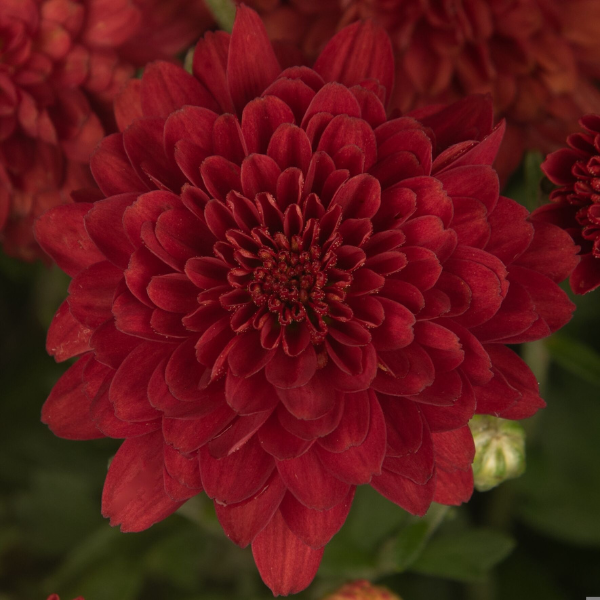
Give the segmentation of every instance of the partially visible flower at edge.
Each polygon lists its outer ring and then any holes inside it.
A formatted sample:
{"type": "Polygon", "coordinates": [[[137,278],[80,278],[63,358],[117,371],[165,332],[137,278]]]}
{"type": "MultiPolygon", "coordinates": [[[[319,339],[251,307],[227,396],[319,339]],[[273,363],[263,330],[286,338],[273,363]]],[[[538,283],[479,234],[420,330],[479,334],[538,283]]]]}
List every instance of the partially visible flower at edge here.
{"type": "Polygon", "coordinates": [[[559,187],[551,192],[550,197],[551,203],[538,208],[531,217],[536,220],[555,224],[568,232],[580,247],[581,260],[570,277],[570,285],[575,294],[584,294],[596,289],[600,284],[600,115],[590,114],[583,117],[579,122],[583,131],[571,134],[567,139],[568,147],[550,154],[542,165],[542,169],[548,178],[559,187]]]}
{"type": "Polygon", "coordinates": [[[368,581],[364,580],[359,580],[345,585],[335,592],[325,597],[323,600],[401,600],[401,598],[385,588],[379,586],[375,586],[368,581]]]}
{"type": "Polygon", "coordinates": [[[126,3],[115,0],[3,0],[0,4],[0,240],[6,252],[24,260],[32,260],[41,254],[33,238],[33,221],[49,207],[71,201],[70,195],[73,190],[94,185],[87,166],[91,152],[101,138],[116,129],[112,109],[112,102],[120,88],[134,73],[136,68],[149,60],[170,58],[190,44],[211,25],[212,20],[202,0],[135,0],[126,3]]]}
{"type": "Polygon", "coordinates": [[[499,180],[491,166],[503,137],[504,123],[494,127],[490,98],[476,95],[448,107],[431,107],[389,121],[384,110],[393,85],[393,54],[386,33],[372,23],[354,23],[332,39],[311,68],[299,66],[282,69],[256,12],[241,6],[232,33],[208,33],[196,46],[191,75],[173,64],[157,62],[147,68],[139,85],[129,85],[116,114],[123,131],[105,138],[91,158],[91,171],[106,198],[53,208],[36,222],[37,241],[73,279],[48,333],[47,350],[59,361],[80,357],[55,385],[41,415],[55,434],[72,439],[125,438],[108,468],[101,511],[124,531],[140,531],[167,517],[189,498],[204,491],[212,500],[225,534],[242,547],[250,545],[260,574],[275,595],[302,591],[316,574],[325,545],[345,522],[357,485],[368,484],[412,514],[424,515],[432,501],[456,506],[472,496],[474,443],[467,423],[475,412],[522,420],[544,406],[534,375],[507,345],[545,337],[569,321],[574,306],[558,286],[578,262],[572,238],[554,225],[529,222],[526,209],[499,194],[499,180]]]}
{"type": "MultiPolygon", "coordinates": [[[[58,594],[52,594],[46,599],[49,600],[60,600],[60,598],[58,594]]],[[[86,600],[81,596],[78,597],[73,599],[74,600],[86,600]]]]}

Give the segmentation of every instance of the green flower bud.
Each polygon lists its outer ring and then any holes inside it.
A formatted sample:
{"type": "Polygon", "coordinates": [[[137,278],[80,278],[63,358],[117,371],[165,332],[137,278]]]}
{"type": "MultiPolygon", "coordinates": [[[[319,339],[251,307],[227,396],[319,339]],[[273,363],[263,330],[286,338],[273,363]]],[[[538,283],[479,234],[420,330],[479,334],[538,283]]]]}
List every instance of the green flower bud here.
{"type": "Polygon", "coordinates": [[[519,477],[525,470],[525,433],[521,425],[517,422],[485,415],[476,415],[469,423],[476,447],[476,453],[473,465],[474,483],[477,491],[486,491],[509,479],[519,477]]]}

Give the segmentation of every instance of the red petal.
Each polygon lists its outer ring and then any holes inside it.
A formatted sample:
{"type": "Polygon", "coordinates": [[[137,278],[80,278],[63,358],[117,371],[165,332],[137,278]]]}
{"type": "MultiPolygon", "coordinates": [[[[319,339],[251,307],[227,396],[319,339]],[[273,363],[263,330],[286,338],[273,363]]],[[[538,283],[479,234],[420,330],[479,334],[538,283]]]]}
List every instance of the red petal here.
{"type": "Polygon", "coordinates": [[[170,475],[166,467],[163,467],[163,480],[165,491],[171,500],[178,502],[183,502],[200,493],[200,490],[190,488],[180,483],[177,479],[170,475]]]}
{"type": "Polygon", "coordinates": [[[96,202],[84,218],[86,230],[91,239],[108,260],[121,269],[126,269],[128,265],[130,256],[134,249],[126,235],[123,226],[123,219],[124,211],[137,200],[137,194],[128,193],[114,196],[96,202]]]}
{"type": "Polygon", "coordinates": [[[354,446],[358,446],[363,443],[369,430],[370,424],[370,401],[368,391],[355,392],[357,393],[346,394],[346,400],[344,403],[344,410],[341,421],[336,429],[328,435],[318,440],[319,445],[329,452],[342,452],[354,446]]]}
{"type": "Polygon", "coordinates": [[[296,436],[289,432],[280,424],[277,410],[260,429],[257,434],[261,447],[275,458],[279,460],[285,460],[298,457],[308,450],[312,444],[312,440],[306,440],[296,436]]]}
{"type": "Polygon", "coordinates": [[[371,218],[376,214],[379,208],[381,200],[381,186],[377,180],[368,174],[363,174],[352,178],[341,186],[333,197],[332,204],[339,204],[342,208],[345,219],[356,218],[371,218]]]}
{"type": "Polygon", "coordinates": [[[80,324],[71,314],[67,300],[65,300],[59,308],[53,318],[48,331],[46,342],[46,350],[50,356],[53,356],[57,362],[61,362],[90,350],[89,342],[92,330],[80,324]]]}
{"type": "Polygon", "coordinates": [[[505,264],[509,264],[524,252],[528,247],[533,239],[534,231],[532,224],[526,221],[528,214],[526,209],[513,200],[500,196],[494,210],[489,214],[488,219],[491,229],[490,238],[484,249],[501,259],[505,264]]]}
{"type": "Polygon", "coordinates": [[[384,469],[391,471],[404,477],[419,485],[425,485],[433,475],[436,458],[432,441],[432,436],[426,423],[423,421],[423,439],[419,449],[415,452],[399,457],[394,457],[388,456],[383,463],[384,469]]]}
{"type": "Polygon", "coordinates": [[[296,357],[290,357],[285,354],[284,350],[280,347],[265,368],[265,374],[268,381],[276,387],[285,389],[296,388],[300,387],[308,383],[315,373],[317,368],[317,356],[313,346],[309,345],[302,354],[296,357]]]}
{"type": "Polygon", "coordinates": [[[155,432],[142,436],[125,440],[111,462],[105,482],[102,498],[102,515],[109,518],[112,526],[121,525],[121,531],[126,532],[142,531],[173,513],[183,502],[173,502],[165,492],[163,478],[163,441],[161,432],[155,432]]]}
{"type": "Polygon", "coordinates": [[[143,116],[141,105],[141,80],[137,79],[130,79],[127,83],[115,97],[114,102],[114,109],[116,122],[120,132],[124,131],[134,120],[143,116]]]}
{"type": "Polygon", "coordinates": [[[256,331],[250,331],[240,334],[237,338],[237,342],[230,351],[228,358],[229,365],[234,375],[242,377],[248,377],[259,371],[271,362],[275,354],[275,350],[265,350],[260,343],[260,333],[256,331]]]}
{"type": "Polygon", "coordinates": [[[193,311],[198,307],[198,303],[196,299],[197,293],[197,289],[185,275],[176,273],[152,277],[147,289],[149,297],[156,306],[164,310],[175,313],[187,313],[193,311]]]}
{"type": "Polygon", "coordinates": [[[376,161],[378,151],[375,136],[372,129],[365,120],[357,118],[349,117],[345,115],[337,115],[327,125],[321,135],[318,143],[317,150],[327,152],[338,163],[338,152],[340,152],[347,146],[355,146],[361,151],[364,162],[359,170],[360,172],[369,170],[376,161]]]}
{"type": "Polygon", "coordinates": [[[518,265],[527,268],[545,275],[558,284],[569,276],[580,260],[576,255],[578,250],[569,234],[564,230],[549,223],[539,222],[534,222],[534,236],[532,242],[524,253],[517,260],[518,265]]]}
{"type": "Polygon", "coordinates": [[[225,201],[227,194],[231,191],[242,192],[239,166],[220,156],[213,155],[203,161],[200,167],[201,176],[206,188],[211,196],[219,200],[225,201]]]}
{"type": "Polygon", "coordinates": [[[173,418],[163,417],[163,434],[166,442],[172,445],[177,449],[184,453],[189,453],[194,451],[205,444],[227,426],[235,417],[235,413],[226,405],[222,405],[206,415],[198,418],[173,418]]]}
{"type": "MultiPolygon", "coordinates": [[[[551,333],[555,332],[567,323],[571,319],[575,306],[569,299],[566,293],[559,288],[551,279],[540,273],[513,264],[510,269],[510,280],[519,283],[527,290],[535,305],[535,309],[551,333]]],[[[544,331],[544,335],[532,335],[529,340],[543,338],[549,334],[544,331]]]]}
{"type": "Polygon", "coordinates": [[[241,113],[245,105],[258,96],[276,79],[281,70],[263,24],[257,13],[244,5],[240,5],[237,11],[229,46],[229,52],[227,64],[227,80],[233,103],[238,113],[241,113]]]}
{"type": "Polygon", "coordinates": [[[401,396],[417,394],[433,383],[435,376],[435,367],[428,353],[417,343],[413,342],[410,346],[395,351],[378,353],[380,361],[380,367],[377,372],[377,376],[373,382],[373,388],[378,391],[395,396],[401,396]]]}
{"type": "Polygon", "coordinates": [[[300,169],[305,176],[307,174],[312,152],[310,141],[303,129],[294,125],[284,123],[278,127],[272,136],[268,144],[267,155],[274,159],[281,169],[284,170],[290,167],[296,167],[300,169]]]}
{"type": "Polygon", "coordinates": [[[150,378],[157,366],[172,348],[168,345],[145,342],[134,349],[122,363],[113,378],[109,393],[109,397],[115,408],[115,413],[118,418],[128,421],[148,421],[159,417],[160,413],[149,403],[147,391],[150,378]]]}
{"type": "Polygon", "coordinates": [[[493,366],[505,377],[508,384],[517,390],[522,395],[514,405],[500,412],[499,417],[518,420],[530,417],[540,409],[545,407],[546,403],[540,398],[538,384],[536,378],[527,365],[515,352],[502,345],[492,344],[494,345],[486,345],[486,349],[492,361],[493,366]]]}
{"type": "Polygon", "coordinates": [[[113,404],[109,401],[109,390],[110,378],[102,387],[96,395],[91,406],[91,415],[98,429],[103,432],[106,436],[118,439],[127,438],[132,438],[145,435],[154,431],[160,430],[161,424],[160,418],[146,421],[130,422],[123,421],[115,416],[113,404]]]}
{"type": "Polygon", "coordinates": [[[221,433],[207,444],[210,454],[213,458],[220,459],[236,452],[254,435],[271,415],[272,410],[268,410],[263,412],[237,418],[221,433]]]}
{"type": "Polygon", "coordinates": [[[127,235],[132,244],[138,249],[142,244],[142,227],[148,221],[155,222],[163,212],[172,208],[180,206],[181,202],[179,196],[172,193],[160,190],[161,191],[154,191],[139,195],[137,200],[129,207],[125,211],[123,215],[123,225],[127,235]]]}
{"type": "Polygon", "coordinates": [[[573,184],[576,180],[572,172],[573,167],[576,162],[582,158],[578,152],[570,148],[562,148],[549,154],[541,166],[542,170],[551,181],[557,185],[561,186],[573,184]]]}
{"type": "Polygon", "coordinates": [[[474,459],[475,453],[475,446],[469,426],[464,426],[456,430],[432,434],[433,441],[435,449],[436,463],[439,467],[448,471],[452,471],[456,469],[465,470],[469,469],[474,459]]]}
{"type": "Polygon", "coordinates": [[[470,468],[466,471],[459,470],[451,472],[440,469],[437,470],[437,477],[434,501],[440,504],[457,506],[467,501],[471,498],[473,490],[473,474],[470,468]]]}
{"type": "Polygon", "coordinates": [[[164,444],[163,450],[164,456],[164,463],[165,467],[171,476],[175,478],[178,482],[187,487],[197,490],[198,492],[202,490],[198,461],[196,455],[189,456],[185,456],[167,444],[164,444]]]}
{"type": "Polygon", "coordinates": [[[444,105],[440,108],[430,107],[420,110],[429,112],[425,115],[419,114],[419,110],[409,113],[424,125],[431,128],[435,132],[438,152],[452,145],[467,140],[480,140],[492,131],[494,118],[492,101],[490,96],[476,95],[470,95],[448,106],[444,105]],[[461,123],[461,127],[457,128],[455,123],[461,123]]]}
{"type": "Polygon", "coordinates": [[[322,76],[326,82],[336,81],[350,87],[367,79],[375,79],[385,88],[389,99],[392,91],[394,76],[394,61],[391,43],[385,31],[371,21],[356,23],[346,27],[331,39],[321,53],[314,66],[314,70],[322,76]]]}
{"type": "Polygon", "coordinates": [[[157,118],[145,118],[136,120],[123,133],[123,144],[131,165],[141,180],[150,184],[151,188],[158,187],[165,187],[173,191],[178,191],[185,180],[176,170],[172,169],[165,153],[163,144],[165,119],[157,118]]]}
{"type": "Polygon", "coordinates": [[[267,411],[275,407],[279,401],[272,387],[266,380],[262,370],[249,377],[237,377],[230,371],[227,375],[225,386],[225,398],[227,402],[236,413],[243,415],[249,415],[254,413],[267,411]]]}
{"type": "Polygon", "coordinates": [[[347,517],[351,507],[355,491],[353,486],[344,500],[339,504],[328,510],[322,511],[313,510],[305,507],[288,492],[281,503],[280,510],[282,516],[290,530],[307,545],[315,549],[323,548],[341,528],[347,517]]]}
{"type": "Polygon", "coordinates": [[[106,261],[96,263],[75,275],[69,286],[69,296],[68,301],[72,315],[81,323],[93,328],[97,327],[108,319],[112,318],[111,307],[117,284],[122,280],[123,272],[110,263],[106,261]]]}
{"type": "Polygon", "coordinates": [[[276,162],[268,156],[261,154],[252,154],[243,160],[241,171],[241,183],[243,193],[249,198],[254,198],[259,192],[265,192],[276,195],[277,180],[281,172],[276,162]]]}
{"type": "Polygon", "coordinates": [[[336,399],[335,391],[328,380],[318,371],[312,379],[302,386],[291,389],[285,389],[277,388],[276,393],[279,398],[290,413],[299,419],[310,420],[318,419],[330,411],[334,406],[336,399]]]}
{"type": "Polygon", "coordinates": [[[274,469],[274,461],[272,457],[262,450],[256,438],[253,438],[232,454],[220,459],[216,459],[211,456],[206,445],[199,450],[200,468],[203,486],[207,495],[221,503],[230,504],[241,502],[254,495],[263,488],[274,469]]]}
{"type": "Polygon", "coordinates": [[[321,510],[327,510],[339,504],[348,493],[350,486],[330,474],[322,465],[312,448],[306,453],[297,458],[277,462],[278,471],[290,492],[306,507],[321,510]]]}
{"type": "Polygon", "coordinates": [[[387,456],[401,456],[414,453],[419,449],[422,443],[423,431],[422,419],[419,407],[413,402],[405,398],[392,397],[378,394],[378,398],[384,413],[387,430],[387,456]]]}
{"type": "Polygon", "coordinates": [[[67,439],[81,440],[101,438],[105,436],[97,428],[91,418],[90,409],[91,400],[85,393],[85,385],[83,379],[83,370],[93,356],[89,353],[80,359],[65,372],[54,386],[48,398],[43,406],[41,419],[43,423],[47,424],[53,433],[58,436],[67,439]]]}
{"type": "Polygon", "coordinates": [[[286,103],[274,96],[265,96],[251,101],[243,108],[242,119],[242,130],[248,153],[258,153],[265,154],[273,135],[280,125],[294,123],[294,115],[286,103]]]}
{"type": "Polygon", "coordinates": [[[69,275],[73,277],[81,270],[97,262],[104,261],[104,257],[89,237],[84,227],[84,217],[93,206],[89,203],[77,203],[54,207],[41,216],[35,223],[35,238],[45,252],[56,262],[59,267],[69,275]]]}
{"type": "Polygon", "coordinates": [[[425,485],[419,485],[406,478],[385,469],[383,469],[382,475],[373,477],[371,482],[371,486],[388,499],[414,515],[423,516],[427,511],[430,505],[433,500],[435,488],[435,476],[431,477],[425,485]]]}
{"type": "Polygon", "coordinates": [[[462,395],[450,406],[439,406],[423,404],[419,407],[432,432],[442,432],[459,428],[467,423],[474,415],[477,402],[473,388],[467,379],[462,377],[462,395]]]}
{"type": "MultiPolygon", "coordinates": [[[[373,475],[381,473],[381,468],[386,452],[386,425],[383,413],[375,394],[370,392],[370,422],[369,431],[363,443],[339,453],[331,453],[316,445],[315,451],[323,464],[334,476],[348,483],[357,485],[369,483],[373,475]]],[[[352,401],[351,397],[345,401],[352,401]]]]}
{"type": "Polygon", "coordinates": [[[285,494],[286,488],[278,474],[275,472],[264,488],[251,498],[240,503],[225,505],[214,502],[217,517],[227,536],[237,545],[244,548],[253,541],[260,531],[264,529],[271,520],[279,506],[285,494]]]}
{"type": "Polygon", "coordinates": [[[372,334],[373,338],[373,342],[378,351],[396,350],[407,346],[413,342],[414,336],[413,326],[415,323],[415,317],[407,308],[400,304],[386,298],[381,297],[377,299],[382,305],[385,315],[385,320],[381,326],[373,330],[372,334]]]}
{"type": "Polygon", "coordinates": [[[210,32],[205,33],[204,38],[199,40],[194,51],[193,64],[193,74],[211,93],[220,105],[222,112],[231,113],[235,112],[228,85],[226,72],[230,40],[231,36],[227,33],[222,31],[210,32]]]}
{"type": "Polygon", "coordinates": [[[123,134],[114,134],[106,137],[100,142],[90,159],[90,167],[95,180],[103,193],[107,196],[130,192],[137,193],[142,193],[148,190],[148,185],[145,178],[141,178],[132,165],[124,147],[123,134]]]}
{"type": "Polygon", "coordinates": [[[201,106],[215,111],[220,108],[212,96],[200,82],[182,68],[175,64],[163,61],[157,61],[146,66],[142,77],[141,90],[141,104],[145,117],[167,117],[172,113],[186,105],[201,106]]]}
{"type": "Polygon", "coordinates": [[[338,426],[342,416],[344,403],[344,395],[340,392],[336,392],[336,401],[334,406],[328,413],[317,419],[307,420],[297,419],[281,404],[277,412],[280,424],[288,431],[294,435],[305,440],[311,441],[318,437],[322,437],[329,434],[338,426]]]}
{"type": "Polygon", "coordinates": [[[94,349],[94,353],[96,360],[115,369],[119,367],[123,361],[140,343],[140,339],[123,333],[116,329],[115,324],[113,320],[108,320],[98,327],[94,332],[90,340],[90,346],[94,349]]]}
{"type": "Polygon", "coordinates": [[[318,569],[324,549],[315,550],[306,545],[290,531],[278,510],[267,526],[257,535],[252,544],[252,549],[255,562],[263,580],[275,596],[280,595],[285,596],[299,592],[306,588],[312,581],[318,569]]]}
{"type": "Polygon", "coordinates": [[[597,288],[600,284],[600,261],[592,254],[587,254],[582,257],[580,262],[571,275],[569,282],[574,293],[579,294],[585,294],[597,288]]]}

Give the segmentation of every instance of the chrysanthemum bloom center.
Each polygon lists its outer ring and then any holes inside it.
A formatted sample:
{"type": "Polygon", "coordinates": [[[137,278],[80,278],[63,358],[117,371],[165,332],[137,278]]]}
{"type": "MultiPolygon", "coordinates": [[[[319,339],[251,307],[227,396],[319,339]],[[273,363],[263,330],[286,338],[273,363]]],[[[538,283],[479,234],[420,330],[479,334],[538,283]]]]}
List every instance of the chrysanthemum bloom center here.
{"type": "MultiPolygon", "coordinates": [[[[234,249],[234,258],[239,267],[232,270],[228,278],[231,285],[241,293],[248,292],[257,310],[254,323],[260,328],[269,312],[275,315],[280,326],[288,326],[305,321],[309,329],[312,344],[321,344],[327,335],[327,316],[342,309],[347,290],[352,281],[352,275],[345,269],[336,267],[338,259],[336,250],[342,245],[342,236],[335,230],[324,242],[320,240],[322,230],[318,219],[309,219],[302,228],[302,216],[294,207],[287,211],[288,233],[282,231],[272,234],[267,227],[255,227],[249,236],[239,231],[229,231],[227,237],[234,249]],[[292,227],[299,233],[291,233],[288,227],[292,227]],[[292,215],[298,218],[294,227],[292,215]]],[[[338,211],[329,211],[328,216],[333,216],[338,211]]]]}

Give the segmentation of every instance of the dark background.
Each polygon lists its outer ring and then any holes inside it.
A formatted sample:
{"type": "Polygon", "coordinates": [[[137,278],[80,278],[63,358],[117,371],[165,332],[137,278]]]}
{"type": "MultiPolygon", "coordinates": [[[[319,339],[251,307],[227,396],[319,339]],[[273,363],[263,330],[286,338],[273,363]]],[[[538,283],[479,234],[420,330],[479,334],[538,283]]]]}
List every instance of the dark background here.
{"type": "MultiPolygon", "coordinates": [[[[579,305],[573,321],[557,335],[519,350],[539,378],[548,407],[524,423],[527,433],[527,469],[525,475],[486,493],[476,493],[468,506],[446,510],[435,505],[423,520],[412,517],[365,486],[359,490],[347,523],[327,548],[316,580],[299,598],[316,600],[345,581],[365,577],[387,585],[406,600],[571,600],[600,595],[600,290],[573,300],[579,305]]],[[[0,254],[0,600],[43,600],[53,591],[66,600],[82,594],[87,600],[184,600],[267,599],[273,597],[258,577],[249,548],[240,550],[221,531],[210,502],[203,495],[191,500],[176,514],[142,534],[122,534],[100,516],[100,496],[108,461],[118,447],[119,440],[76,442],[58,439],[39,421],[40,409],[52,386],[68,365],[56,365],[44,351],[45,331],[56,308],[65,297],[68,278],[57,269],[38,264],[23,264],[0,254]]],[[[533,208],[546,198],[539,190],[541,156],[530,154],[505,193],[533,208]]]]}

